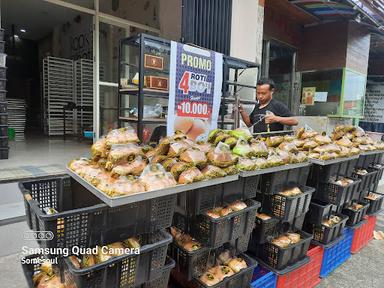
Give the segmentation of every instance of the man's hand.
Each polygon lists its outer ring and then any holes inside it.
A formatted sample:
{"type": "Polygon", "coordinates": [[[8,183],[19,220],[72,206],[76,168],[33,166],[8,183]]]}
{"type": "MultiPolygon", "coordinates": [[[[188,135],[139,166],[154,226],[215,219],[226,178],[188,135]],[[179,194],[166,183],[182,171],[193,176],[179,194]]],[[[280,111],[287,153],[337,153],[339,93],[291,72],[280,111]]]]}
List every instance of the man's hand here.
{"type": "Polygon", "coordinates": [[[244,109],[242,105],[240,103],[238,106],[238,110],[240,113],[244,112],[244,109]]]}
{"type": "Polygon", "coordinates": [[[266,124],[270,124],[278,122],[280,122],[281,117],[275,115],[274,113],[270,112],[266,114],[265,118],[265,122],[266,124]]]}

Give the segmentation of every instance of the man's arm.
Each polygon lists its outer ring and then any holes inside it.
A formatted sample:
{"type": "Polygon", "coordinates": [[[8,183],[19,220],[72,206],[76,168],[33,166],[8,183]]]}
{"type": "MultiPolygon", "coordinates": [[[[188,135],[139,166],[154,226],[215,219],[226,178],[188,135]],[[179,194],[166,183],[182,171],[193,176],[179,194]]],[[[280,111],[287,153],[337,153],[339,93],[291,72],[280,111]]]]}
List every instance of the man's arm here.
{"type": "Polygon", "coordinates": [[[239,111],[244,123],[248,126],[246,127],[251,127],[252,125],[252,123],[250,117],[246,111],[244,110],[242,105],[238,105],[240,106],[238,107],[239,111]]]}
{"type": "Polygon", "coordinates": [[[283,125],[294,126],[298,124],[298,120],[294,117],[285,117],[277,116],[272,113],[268,114],[270,115],[266,115],[265,119],[265,123],[268,124],[275,123],[277,122],[283,124],[283,125]]]}

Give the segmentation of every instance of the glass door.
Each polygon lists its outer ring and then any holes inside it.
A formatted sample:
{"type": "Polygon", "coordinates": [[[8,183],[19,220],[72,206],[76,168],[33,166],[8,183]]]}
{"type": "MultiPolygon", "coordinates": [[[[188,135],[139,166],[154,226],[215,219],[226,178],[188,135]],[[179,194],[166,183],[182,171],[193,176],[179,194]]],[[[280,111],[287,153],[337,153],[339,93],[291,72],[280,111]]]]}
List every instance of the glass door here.
{"type": "Polygon", "coordinates": [[[270,40],[264,42],[263,49],[263,69],[262,76],[270,78],[275,81],[276,86],[274,98],[286,104],[290,109],[295,107],[294,102],[297,98],[296,79],[296,49],[276,41],[268,41],[270,40]]]}

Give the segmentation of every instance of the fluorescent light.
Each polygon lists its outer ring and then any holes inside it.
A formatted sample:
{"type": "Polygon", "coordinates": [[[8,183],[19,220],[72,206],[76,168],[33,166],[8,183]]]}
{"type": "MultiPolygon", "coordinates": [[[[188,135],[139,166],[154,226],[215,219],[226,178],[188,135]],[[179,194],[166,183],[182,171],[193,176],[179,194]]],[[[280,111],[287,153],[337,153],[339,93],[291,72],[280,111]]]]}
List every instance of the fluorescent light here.
{"type": "Polygon", "coordinates": [[[19,38],[19,36],[15,34],[14,37],[17,41],[19,38]]]}
{"type": "Polygon", "coordinates": [[[20,29],[20,32],[25,33],[26,33],[26,30],[24,29],[20,29]]]}

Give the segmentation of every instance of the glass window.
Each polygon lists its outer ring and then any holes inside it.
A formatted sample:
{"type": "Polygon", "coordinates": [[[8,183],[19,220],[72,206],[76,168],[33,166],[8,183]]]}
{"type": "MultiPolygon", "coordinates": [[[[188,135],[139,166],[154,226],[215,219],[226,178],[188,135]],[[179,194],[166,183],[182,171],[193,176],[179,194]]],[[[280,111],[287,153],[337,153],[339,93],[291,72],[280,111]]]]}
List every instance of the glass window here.
{"type": "Polygon", "coordinates": [[[117,98],[118,88],[116,87],[104,86],[100,86],[100,135],[104,135],[111,129],[117,128],[117,98]]]}
{"type": "Polygon", "coordinates": [[[362,74],[351,71],[346,69],[344,79],[344,110],[343,114],[349,116],[354,116],[358,117],[363,115],[366,81],[367,76],[362,74]]]}
{"type": "Polygon", "coordinates": [[[316,92],[314,100],[314,105],[301,105],[300,114],[303,116],[319,116],[336,115],[340,114],[340,105],[342,90],[343,69],[335,69],[335,70],[304,72],[302,74],[302,88],[309,87],[316,87],[316,92]]]}

